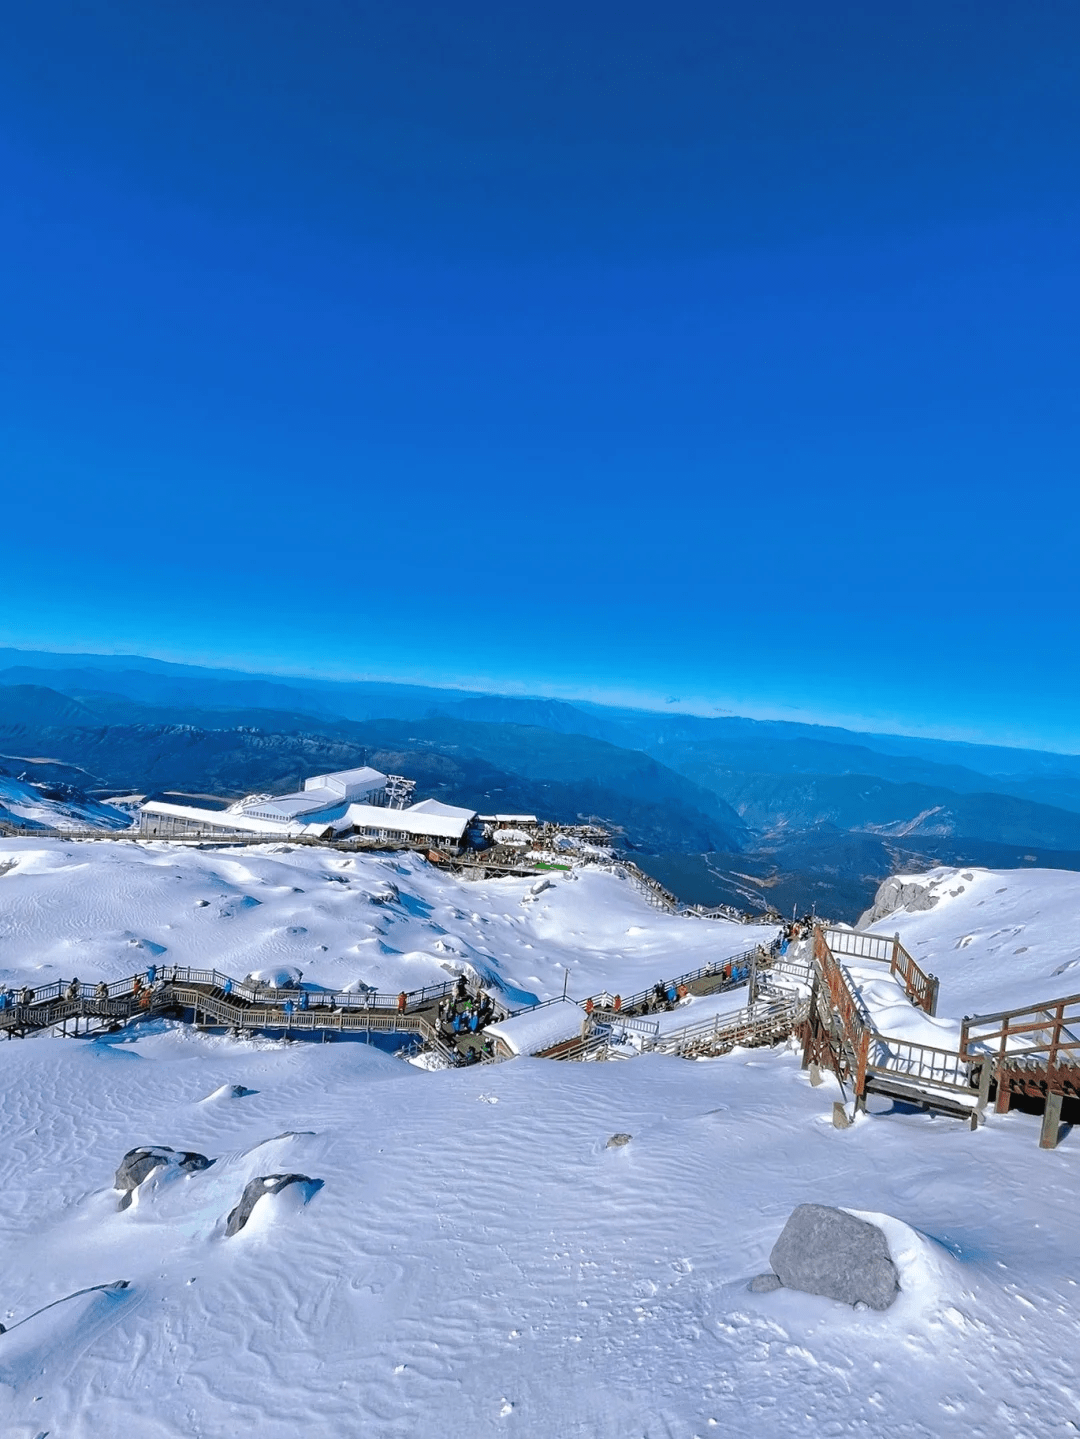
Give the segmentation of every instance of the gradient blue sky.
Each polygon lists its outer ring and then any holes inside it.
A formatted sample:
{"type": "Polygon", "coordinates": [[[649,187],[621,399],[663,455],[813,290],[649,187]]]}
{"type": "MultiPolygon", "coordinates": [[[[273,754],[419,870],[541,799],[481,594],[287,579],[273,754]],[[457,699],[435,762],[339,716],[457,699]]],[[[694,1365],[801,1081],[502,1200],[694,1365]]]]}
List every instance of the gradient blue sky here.
{"type": "Polygon", "coordinates": [[[5,7],[0,66],[0,255],[3,562],[0,643],[62,650],[127,651],[263,670],[412,679],[832,721],[1079,750],[1077,483],[1080,448],[1080,9],[1070,3],[777,3],[486,3],[38,0],[5,7]]]}

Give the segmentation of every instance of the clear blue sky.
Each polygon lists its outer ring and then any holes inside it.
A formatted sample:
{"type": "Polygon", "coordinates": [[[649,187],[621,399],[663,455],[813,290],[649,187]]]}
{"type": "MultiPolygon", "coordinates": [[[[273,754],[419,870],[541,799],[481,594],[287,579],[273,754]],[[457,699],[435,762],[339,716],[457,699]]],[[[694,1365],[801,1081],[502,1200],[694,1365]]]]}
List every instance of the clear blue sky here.
{"type": "Polygon", "coordinates": [[[917,0],[901,5],[762,0],[652,4],[230,0],[6,4],[0,62],[0,256],[3,563],[0,644],[132,652],[254,668],[444,681],[834,720],[1079,749],[1077,484],[1080,449],[1080,10],[1071,3],[917,0]]]}

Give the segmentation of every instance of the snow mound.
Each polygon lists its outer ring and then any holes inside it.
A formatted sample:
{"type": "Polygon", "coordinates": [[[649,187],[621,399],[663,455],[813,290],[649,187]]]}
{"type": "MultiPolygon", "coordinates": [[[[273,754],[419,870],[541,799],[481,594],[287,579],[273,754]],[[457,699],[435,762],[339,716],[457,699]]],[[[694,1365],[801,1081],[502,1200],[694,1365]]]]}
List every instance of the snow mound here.
{"type": "Polygon", "coordinates": [[[254,983],[276,989],[299,989],[302,979],[302,970],[291,966],[274,966],[268,968],[258,969],[250,972],[247,978],[254,983]]]}

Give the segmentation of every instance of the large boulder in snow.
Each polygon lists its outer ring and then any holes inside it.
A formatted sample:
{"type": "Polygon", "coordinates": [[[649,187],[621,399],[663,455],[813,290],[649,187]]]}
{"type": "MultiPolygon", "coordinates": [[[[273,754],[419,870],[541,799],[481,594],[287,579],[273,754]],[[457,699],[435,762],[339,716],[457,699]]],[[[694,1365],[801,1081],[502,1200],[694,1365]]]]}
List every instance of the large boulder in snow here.
{"type": "Polygon", "coordinates": [[[195,1152],[178,1152],[166,1146],[149,1146],[132,1149],[125,1155],[115,1174],[114,1188],[122,1192],[119,1208],[124,1211],[131,1203],[131,1193],[153,1173],[164,1167],[175,1167],[179,1172],[188,1173],[199,1172],[210,1167],[215,1161],[195,1152]]]}
{"type": "Polygon", "coordinates": [[[861,915],[856,927],[861,930],[900,911],[912,913],[930,910],[938,903],[939,895],[933,891],[931,879],[924,877],[910,877],[894,876],[886,879],[879,885],[872,906],[861,915]]]}
{"type": "Polygon", "coordinates": [[[315,1181],[305,1175],[292,1173],[256,1177],[249,1181],[244,1190],[240,1202],[227,1216],[226,1237],[231,1237],[240,1231],[246,1224],[257,1202],[266,1195],[275,1194],[291,1184],[319,1185],[322,1181],[315,1181]]]}
{"type": "Polygon", "coordinates": [[[890,1307],[899,1292],[898,1272],[882,1229],[843,1210],[816,1204],[803,1204],[794,1209],[770,1255],[771,1266],[783,1286],[853,1304],[862,1303],[879,1311],[890,1307]]]}

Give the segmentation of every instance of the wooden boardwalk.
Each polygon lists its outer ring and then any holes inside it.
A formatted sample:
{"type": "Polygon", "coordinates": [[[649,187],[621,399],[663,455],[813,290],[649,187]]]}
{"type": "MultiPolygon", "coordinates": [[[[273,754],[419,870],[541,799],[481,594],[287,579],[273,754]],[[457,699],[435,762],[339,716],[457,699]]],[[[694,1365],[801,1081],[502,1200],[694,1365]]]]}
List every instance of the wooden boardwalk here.
{"type": "Polygon", "coordinates": [[[865,1110],[868,1096],[874,1094],[931,1111],[965,1119],[975,1129],[993,1097],[997,1113],[1005,1112],[1018,1095],[1042,1108],[1041,1148],[1054,1148],[1059,1142],[1063,1102],[1080,1098],[1080,994],[1000,1013],[963,1018],[959,1047],[954,1050],[890,1036],[877,1030],[843,959],[886,965],[914,1005],[933,1015],[937,1004],[938,980],[923,971],[896,938],[818,926],[814,934],[815,983],[803,1033],[803,1064],[832,1069],[842,1086],[851,1086],[856,1112],[865,1110]]]}
{"type": "MultiPolygon", "coordinates": [[[[934,1013],[938,982],[922,970],[897,939],[819,926],[814,933],[812,962],[761,947],[680,975],[626,998],[603,993],[581,1003],[582,1033],[539,1054],[565,1060],[596,1060],[649,1051],[694,1058],[722,1054],[737,1046],[770,1045],[800,1034],[805,1068],[831,1069],[853,1096],[857,1113],[871,1094],[967,1120],[975,1129],[991,1100],[1000,1114],[1016,1101],[1042,1109],[1041,1147],[1052,1148],[1059,1142],[1064,1104],[1080,1101],[1080,993],[1013,1010],[964,1018],[958,1048],[949,1049],[884,1034],[877,1029],[843,960],[886,966],[916,1007],[934,1013]],[[682,998],[746,988],[748,1001],[740,1009],[662,1031],[655,1014],[676,1008],[682,998]]],[[[139,1019],[170,1016],[206,1028],[320,1038],[398,1035],[434,1055],[436,1064],[452,1067],[478,1057],[484,1030],[449,1035],[444,1020],[447,999],[470,998],[497,1020],[509,1017],[505,1007],[473,981],[459,980],[396,995],[275,989],[236,980],[215,970],[153,965],[149,970],[114,983],[81,984],[76,980],[0,993],[0,1034],[13,1039],[52,1028],[75,1035],[107,1032],[139,1019]]]]}
{"type": "MultiPolygon", "coordinates": [[[[236,980],[218,971],[163,966],[108,984],[80,984],[76,979],[6,994],[0,1013],[0,1033],[12,1038],[59,1026],[62,1032],[74,1035],[107,1032],[134,1020],[152,1017],[177,1017],[201,1027],[246,1032],[278,1033],[290,1037],[395,1034],[414,1037],[450,1064],[459,1063],[465,1046],[475,1035],[463,1035],[451,1045],[441,1034],[438,1019],[440,1006],[460,988],[455,981],[397,995],[271,989],[236,980]]],[[[467,994],[477,999],[481,993],[477,985],[466,985],[467,994]]],[[[504,1012],[499,1005],[494,1012],[501,1017],[504,1012]]]]}

